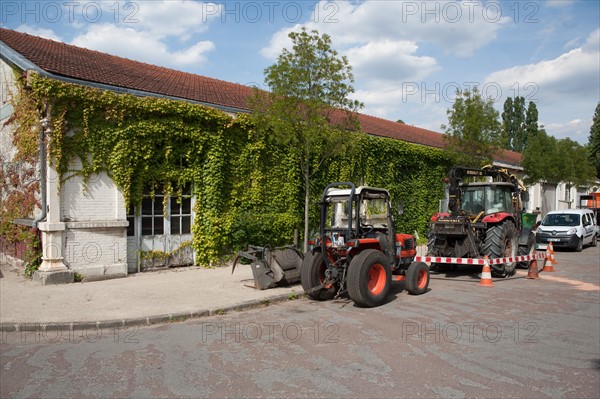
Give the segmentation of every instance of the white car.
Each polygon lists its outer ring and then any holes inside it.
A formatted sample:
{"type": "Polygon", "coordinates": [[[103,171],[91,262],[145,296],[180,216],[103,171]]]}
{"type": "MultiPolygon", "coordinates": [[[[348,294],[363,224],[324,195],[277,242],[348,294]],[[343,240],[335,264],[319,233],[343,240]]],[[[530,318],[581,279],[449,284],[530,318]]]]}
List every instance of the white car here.
{"type": "Polygon", "coordinates": [[[594,212],[590,209],[567,209],[569,210],[552,211],[546,214],[546,215],[537,229],[536,236],[536,242],[539,248],[545,247],[551,242],[556,247],[571,248],[579,252],[587,245],[595,247],[597,244],[597,232],[598,228],[594,212]]]}

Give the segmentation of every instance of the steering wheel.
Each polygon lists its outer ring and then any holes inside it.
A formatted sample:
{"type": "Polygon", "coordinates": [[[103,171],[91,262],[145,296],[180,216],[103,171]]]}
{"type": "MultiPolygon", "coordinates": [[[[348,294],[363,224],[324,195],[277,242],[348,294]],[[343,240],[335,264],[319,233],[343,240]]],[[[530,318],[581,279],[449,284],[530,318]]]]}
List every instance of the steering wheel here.
{"type": "Polygon", "coordinates": [[[372,232],[374,228],[374,226],[369,224],[361,224],[360,227],[360,231],[361,235],[365,236],[372,232]]]}

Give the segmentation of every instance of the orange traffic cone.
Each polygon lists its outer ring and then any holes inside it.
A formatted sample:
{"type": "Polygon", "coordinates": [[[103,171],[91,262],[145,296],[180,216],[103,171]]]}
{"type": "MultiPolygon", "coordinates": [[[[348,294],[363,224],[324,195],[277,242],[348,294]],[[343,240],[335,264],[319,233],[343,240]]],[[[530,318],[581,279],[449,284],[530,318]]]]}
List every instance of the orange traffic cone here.
{"type": "Polygon", "coordinates": [[[528,279],[539,279],[538,267],[537,264],[536,253],[535,249],[534,249],[531,254],[533,257],[530,262],[528,270],[528,273],[526,277],[528,279]]]}
{"type": "Polygon", "coordinates": [[[547,255],[542,272],[554,272],[556,271],[553,266],[552,257],[552,256],[548,247],[546,251],[546,255],[547,255]]]}
{"type": "Polygon", "coordinates": [[[555,252],[553,248],[553,246],[552,242],[549,242],[549,245],[550,257],[553,265],[557,265],[557,261],[555,259],[555,255],[554,257],[555,252]]]}
{"type": "Polygon", "coordinates": [[[484,258],[484,264],[481,275],[480,283],[478,284],[479,286],[492,287],[493,285],[491,274],[491,271],[488,259],[488,258],[487,254],[484,258]]]}

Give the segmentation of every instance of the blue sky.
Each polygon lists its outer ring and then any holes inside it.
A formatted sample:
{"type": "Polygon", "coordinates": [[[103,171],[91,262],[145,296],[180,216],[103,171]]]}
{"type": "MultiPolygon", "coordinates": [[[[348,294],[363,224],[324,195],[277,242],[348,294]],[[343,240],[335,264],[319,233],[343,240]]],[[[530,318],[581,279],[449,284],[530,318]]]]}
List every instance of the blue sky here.
{"type": "Polygon", "coordinates": [[[519,95],[537,103],[540,121],[549,133],[558,138],[569,137],[583,144],[587,143],[592,117],[600,96],[600,2],[587,0],[519,1],[402,1],[398,0],[340,1],[228,1],[202,2],[193,0],[107,1],[62,0],[42,1],[3,0],[0,4],[0,23],[4,27],[141,61],[238,83],[263,87],[263,69],[272,64],[283,47],[289,45],[287,34],[304,26],[330,35],[335,48],[349,59],[355,74],[355,97],[365,104],[364,113],[439,131],[441,124],[447,123],[446,110],[451,107],[456,89],[467,89],[477,85],[483,93],[493,99],[500,112],[506,97],[519,95]]]}

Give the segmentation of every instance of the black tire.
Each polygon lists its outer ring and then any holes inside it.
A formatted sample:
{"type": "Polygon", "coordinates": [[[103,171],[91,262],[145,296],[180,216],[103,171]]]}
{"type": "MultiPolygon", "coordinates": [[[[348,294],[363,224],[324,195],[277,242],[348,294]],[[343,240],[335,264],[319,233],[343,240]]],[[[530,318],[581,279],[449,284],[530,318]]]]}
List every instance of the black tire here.
{"type": "Polygon", "coordinates": [[[590,244],[591,247],[596,247],[597,245],[597,236],[594,234],[592,238],[592,240],[590,244]]]}
{"type": "Polygon", "coordinates": [[[387,258],[383,252],[373,249],[366,249],[354,258],[352,260],[348,268],[347,285],[349,297],[359,306],[366,307],[373,307],[381,305],[389,293],[391,282],[391,272],[389,263],[387,258]]]}
{"type": "MultiPolygon", "coordinates": [[[[534,232],[530,232],[528,238],[527,245],[519,245],[518,250],[518,255],[521,256],[526,256],[530,254],[533,247],[534,247],[535,243],[535,237],[533,233],[534,232]]],[[[522,262],[518,262],[516,266],[518,268],[524,269],[528,269],[529,267],[530,262],[528,261],[524,261],[522,262]]]]}
{"type": "MultiPolygon", "coordinates": [[[[436,236],[434,232],[430,229],[428,233],[427,256],[438,256],[435,246],[436,236]]],[[[431,270],[435,270],[438,272],[442,273],[451,271],[451,265],[443,263],[431,263],[431,270]]]]}
{"type": "Polygon", "coordinates": [[[582,252],[583,248],[583,237],[580,237],[578,241],[576,248],[575,246],[575,251],[578,252],[582,252]]]}
{"type": "Polygon", "coordinates": [[[316,287],[322,284],[325,277],[324,273],[326,267],[323,255],[319,252],[314,254],[308,253],[305,256],[301,266],[300,279],[303,288],[310,298],[317,300],[325,300],[332,299],[336,293],[336,287],[324,288],[313,290],[316,287]]]}
{"type": "Polygon", "coordinates": [[[428,233],[428,240],[427,247],[428,251],[427,252],[428,256],[435,256],[433,255],[434,253],[436,236],[432,230],[431,229],[428,233]]]}
{"type": "MultiPolygon", "coordinates": [[[[518,247],[518,240],[516,227],[512,221],[507,220],[502,223],[491,227],[487,230],[484,245],[484,254],[491,258],[513,257],[517,255],[518,247]]],[[[515,272],[516,262],[511,262],[506,264],[497,264],[491,265],[492,274],[497,277],[507,277],[512,276],[515,272]]]]}
{"type": "Polygon", "coordinates": [[[422,262],[413,262],[409,267],[406,274],[406,288],[410,295],[420,295],[427,292],[429,282],[430,278],[430,274],[428,266],[422,262]]]}

